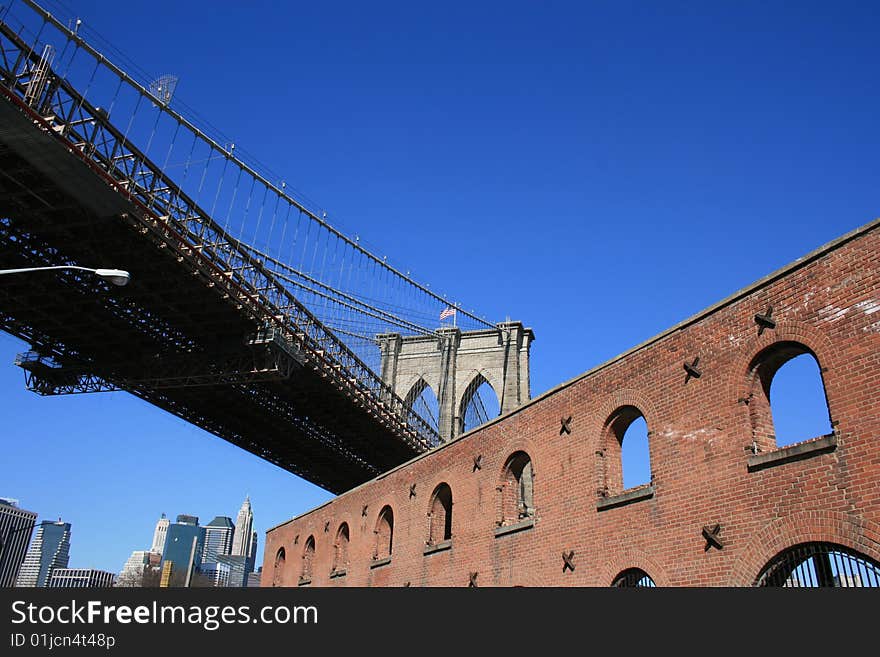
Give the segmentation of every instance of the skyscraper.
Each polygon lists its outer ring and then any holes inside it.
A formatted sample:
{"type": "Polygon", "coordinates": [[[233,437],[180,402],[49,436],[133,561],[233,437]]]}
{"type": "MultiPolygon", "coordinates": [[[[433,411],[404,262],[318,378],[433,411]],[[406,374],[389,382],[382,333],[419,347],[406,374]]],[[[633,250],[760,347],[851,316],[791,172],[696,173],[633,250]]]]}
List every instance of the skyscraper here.
{"type": "Polygon", "coordinates": [[[253,531],[253,515],[249,496],[247,496],[239,511],[236,522],[231,555],[250,557],[252,551],[253,531]]]}
{"type": "Polygon", "coordinates": [[[144,574],[149,564],[149,557],[150,551],[142,550],[135,550],[131,555],[124,565],[122,570],[116,580],[116,585],[120,587],[143,587],[144,574]]]}
{"type": "Polygon", "coordinates": [[[115,579],[115,574],[107,571],[92,569],[55,568],[47,584],[48,588],[97,588],[112,587],[115,579]]]}
{"type": "Polygon", "coordinates": [[[0,587],[12,587],[15,583],[23,560],[34,529],[37,514],[20,508],[17,500],[0,498],[0,587]]]}
{"type": "Polygon", "coordinates": [[[168,528],[170,522],[164,513],[162,513],[160,518],[156,525],[153,538],[151,550],[149,551],[161,554],[163,552],[168,528]]]}
{"type": "Polygon", "coordinates": [[[178,515],[177,522],[169,524],[162,556],[162,569],[171,568],[169,586],[188,586],[190,577],[200,566],[204,549],[205,535],[205,528],[198,525],[198,518],[194,516],[178,515]]]}
{"type": "Polygon", "coordinates": [[[54,568],[64,568],[68,567],[71,527],[70,523],[59,521],[44,521],[40,523],[33,541],[30,546],[20,569],[16,584],[20,587],[47,587],[54,568]]]}
{"type": "Polygon", "coordinates": [[[252,539],[250,548],[250,552],[248,556],[247,567],[247,573],[253,572],[256,568],[257,548],[258,538],[257,533],[255,530],[252,534],[252,539]]]}
{"type": "Polygon", "coordinates": [[[216,563],[219,555],[230,555],[232,547],[235,526],[232,522],[231,518],[224,516],[216,516],[205,528],[206,534],[202,559],[202,563],[216,563]]]}
{"type": "Polygon", "coordinates": [[[218,560],[215,578],[215,586],[226,587],[245,587],[249,573],[248,568],[248,558],[238,555],[219,555],[218,560]]]}

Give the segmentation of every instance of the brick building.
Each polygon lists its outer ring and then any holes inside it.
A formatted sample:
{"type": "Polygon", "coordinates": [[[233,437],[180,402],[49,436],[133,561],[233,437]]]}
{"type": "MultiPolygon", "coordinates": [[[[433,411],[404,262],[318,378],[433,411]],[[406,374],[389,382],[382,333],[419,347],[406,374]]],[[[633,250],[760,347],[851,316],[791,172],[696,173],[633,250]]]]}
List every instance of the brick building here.
{"type": "Polygon", "coordinates": [[[811,577],[827,583],[874,583],[880,564],[880,223],[879,219],[841,237],[646,342],[486,424],[266,532],[262,586],[601,586],[628,584],[667,586],[747,586],[762,582],[799,586],[811,577]],[[829,430],[821,435],[804,435],[792,444],[776,444],[769,395],[772,378],[787,361],[804,353],[814,358],[827,403],[829,430]],[[628,428],[639,418],[647,424],[651,481],[624,490],[620,447],[628,428]]]}

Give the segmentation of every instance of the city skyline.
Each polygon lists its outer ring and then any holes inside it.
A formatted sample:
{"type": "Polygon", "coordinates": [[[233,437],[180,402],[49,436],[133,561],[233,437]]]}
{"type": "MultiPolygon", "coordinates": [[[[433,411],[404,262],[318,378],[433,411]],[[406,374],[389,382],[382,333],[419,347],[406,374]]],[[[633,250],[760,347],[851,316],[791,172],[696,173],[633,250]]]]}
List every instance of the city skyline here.
{"type": "MultiPolygon", "coordinates": [[[[162,555],[165,551],[165,543],[169,527],[176,523],[193,524],[204,532],[199,546],[197,563],[216,563],[218,556],[243,556],[250,572],[258,572],[261,555],[255,549],[259,542],[258,533],[253,530],[254,515],[248,494],[238,512],[238,518],[244,518],[242,537],[236,547],[233,540],[236,525],[231,522],[231,517],[218,515],[206,524],[200,524],[198,515],[178,514],[174,524],[163,511],[154,527],[149,548],[133,547],[117,569],[86,567],[81,566],[69,567],[72,529],[71,523],[62,522],[60,517],[56,520],[40,520],[40,515],[20,508],[20,499],[0,496],[0,512],[0,535],[10,540],[19,529],[30,527],[33,536],[17,547],[10,542],[8,556],[4,544],[3,563],[14,561],[16,552],[22,554],[16,569],[17,574],[7,586],[50,586],[54,570],[61,569],[78,572],[64,574],[64,580],[76,581],[89,579],[91,573],[111,572],[119,578],[142,556],[144,566],[148,563],[147,556],[151,553],[162,555]],[[47,560],[45,556],[43,526],[50,528],[58,526],[63,527],[63,536],[52,537],[52,549],[60,553],[47,560]],[[26,575],[21,584],[17,584],[26,559],[30,559],[26,575]]],[[[91,574],[91,579],[106,586],[106,577],[91,574]]]]}
{"type": "MultiPolygon", "coordinates": [[[[228,4],[222,12],[203,2],[121,6],[89,0],[76,4],[83,28],[110,39],[152,75],[171,70],[180,79],[175,95],[328,212],[328,221],[426,284],[492,320],[517,319],[535,329],[531,368],[533,397],[587,371],[877,216],[875,156],[880,142],[874,111],[880,96],[875,84],[877,8],[863,4],[801,3],[798,9],[752,2],[723,6],[565,3],[547,7],[521,3],[458,7],[374,7],[272,6],[272,20],[251,6],[228,4]],[[242,52],[255,52],[275,65],[254,68],[242,52]],[[239,49],[218,37],[236,24],[239,49]],[[310,26],[290,40],[290,24],[310,26]],[[156,15],[176,16],[156,30],[156,15]]],[[[258,510],[254,526],[262,542],[267,529],[329,501],[331,494],[124,392],[45,398],[25,390],[22,372],[11,363],[29,345],[4,333],[0,337],[4,451],[12,466],[2,489],[44,519],[62,516],[75,527],[71,564],[119,572],[133,550],[149,546],[157,515],[179,510],[206,518],[232,514],[247,493],[258,510]]],[[[124,261],[93,265],[124,268],[124,261]]]]}

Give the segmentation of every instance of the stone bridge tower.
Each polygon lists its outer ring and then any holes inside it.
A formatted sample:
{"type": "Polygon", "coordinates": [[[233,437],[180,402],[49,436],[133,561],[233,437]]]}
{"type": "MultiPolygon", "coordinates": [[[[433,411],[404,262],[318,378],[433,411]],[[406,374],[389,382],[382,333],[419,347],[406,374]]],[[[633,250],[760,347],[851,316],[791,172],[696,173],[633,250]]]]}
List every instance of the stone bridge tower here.
{"type": "Polygon", "coordinates": [[[463,331],[449,327],[438,329],[436,336],[403,336],[397,333],[388,333],[377,336],[381,352],[381,377],[410,407],[427,386],[436,393],[439,409],[439,429],[441,440],[447,441],[462,433],[465,411],[478,387],[484,382],[489,384],[497,396],[501,415],[530,399],[529,370],[529,350],[534,337],[532,329],[523,327],[521,321],[498,323],[494,328],[472,331],[463,331]]]}

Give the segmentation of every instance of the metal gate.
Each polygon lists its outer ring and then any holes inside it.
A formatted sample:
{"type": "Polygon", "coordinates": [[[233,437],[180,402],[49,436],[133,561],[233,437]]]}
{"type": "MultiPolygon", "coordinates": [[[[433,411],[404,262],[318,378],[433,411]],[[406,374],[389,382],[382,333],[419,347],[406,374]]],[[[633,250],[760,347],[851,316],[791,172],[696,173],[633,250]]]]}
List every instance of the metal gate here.
{"type": "Polygon", "coordinates": [[[617,576],[611,586],[623,588],[630,587],[655,587],[656,585],[650,576],[642,570],[637,568],[631,568],[622,572],[617,576]]]}
{"type": "Polygon", "coordinates": [[[763,569],[756,582],[756,586],[780,587],[880,587],[880,563],[849,548],[831,543],[821,543],[815,542],[796,545],[780,553],[763,569]]]}

